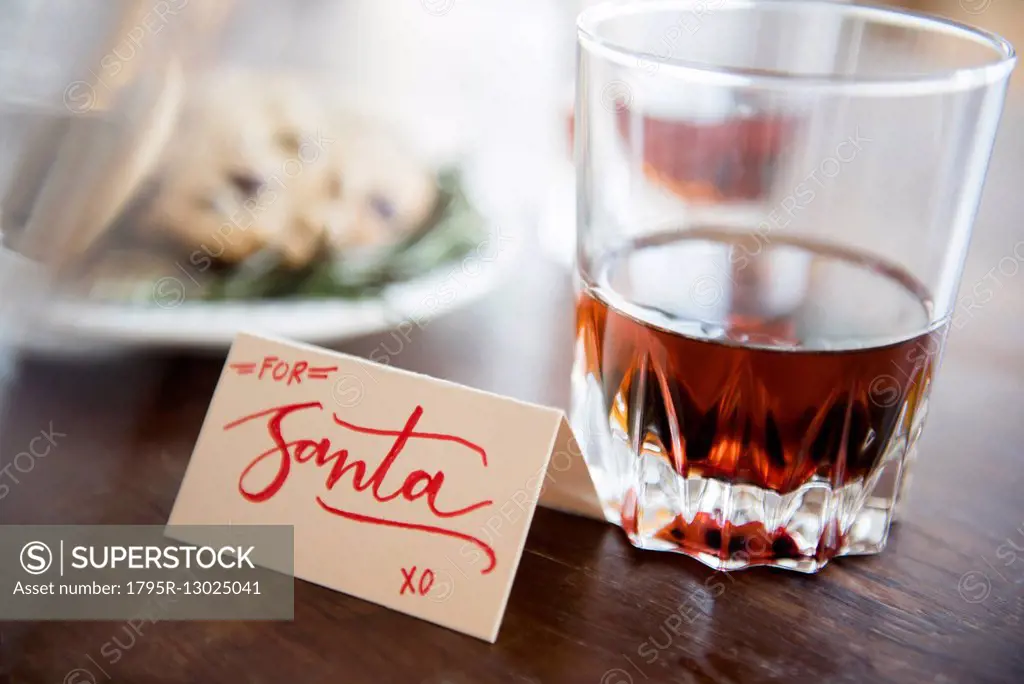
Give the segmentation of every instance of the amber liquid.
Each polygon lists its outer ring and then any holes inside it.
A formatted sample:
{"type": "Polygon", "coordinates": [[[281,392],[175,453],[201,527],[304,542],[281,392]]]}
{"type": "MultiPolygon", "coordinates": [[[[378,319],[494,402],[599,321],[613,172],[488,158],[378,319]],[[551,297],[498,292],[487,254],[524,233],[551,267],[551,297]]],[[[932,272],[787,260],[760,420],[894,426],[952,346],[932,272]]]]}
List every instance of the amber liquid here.
{"type": "MultiPolygon", "coordinates": [[[[690,232],[645,239],[614,254],[585,280],[577,311],[578,366],[594,389],[613,436],[631,457],[655,458],[679,479],[701,478],[731,485],[748,485],[785,497],[812,486],[832,490],[868,486],[884,461],[904,456],[942,346],[945,325],[930,324],[930,306],[924,289],[908,275],[885,263],[826,245],[710,231],[690,232]]],[[[756,521],[732,520],[718,508],[685,510],[654,533],[659,539],[727,558],[757,535],[759,552],[773,558],[806,554],[788,535],[783,517],[773,530],[756,521]]],[[[620,496],[623,527],[634,534],[644,501],[636,482],[625,482],[620,496]]],[[[679,486],[649,478],[644,490],[679,486]]],[[[827,543],[834,552],[842,542],[840,528],[827,543]]],[[[622,479],[622,469],[604,479],[622,479]]]]}

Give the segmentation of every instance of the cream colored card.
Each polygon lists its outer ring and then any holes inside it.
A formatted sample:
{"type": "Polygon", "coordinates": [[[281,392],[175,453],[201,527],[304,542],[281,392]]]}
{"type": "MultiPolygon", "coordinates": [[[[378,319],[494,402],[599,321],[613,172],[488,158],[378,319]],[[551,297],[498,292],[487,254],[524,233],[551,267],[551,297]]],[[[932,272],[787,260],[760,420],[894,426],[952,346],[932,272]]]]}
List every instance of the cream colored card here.
{"type": "Polygon", "coordinates": [[[597,497],[564,413],[305,345],[241,334],[232,347],[170,517],[169,525],[224,524],[293,524],[295,532],[295,576],[491,642],[495,640],[542,486],[542,504],[603,519],[597,497]]]}

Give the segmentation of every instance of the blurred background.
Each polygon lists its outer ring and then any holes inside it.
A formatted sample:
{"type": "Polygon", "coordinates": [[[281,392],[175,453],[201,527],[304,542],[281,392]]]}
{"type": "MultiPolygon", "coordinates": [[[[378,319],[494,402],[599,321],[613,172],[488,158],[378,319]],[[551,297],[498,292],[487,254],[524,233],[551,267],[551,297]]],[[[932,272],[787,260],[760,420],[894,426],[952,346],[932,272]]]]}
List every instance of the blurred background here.
{"type": "MultiPolygon", "coordinates": [[[[569,268],[575,239],[574,190],[571,150],[575,17],[586,1],[530,0],[513,4],[451,0],[302,0],[288,4],[266,0],[220,2],[116,0],[17,0],[3,5],[0,127],[4,300],[3,334],[18,348],[56,353],[153,348],[224,350],[238,328],[260,329],[329,345],[387,329],[408,318],[434,318],[492,291],[507,273],[511,289],[524,271],[509,264],[545,259],[569,268]],[[451,266],[482,247],[495,250],[463,284],[445,285],[451,266]]],[[[1001,33],[1012,41],[1024,32],[1024,5],[1014,0],[904,0],[903,6],[963,20],[1001,33]]],[[[1020,161],[1019,137],[1004,125],[985,206],[1020,207],[997,169],[1020,161]]],[[[1005,247],[1005,236],[990,228],[977,235],[972,262],[1005,247]]],[[[1017,73],[1008,108],[1013,117],[1021,75],[1017,73]]]]}
{"type": "MultiPolygon", "coordinates": [[[[516,3],[452,0],[236,0],[212,3],[183,0],[13,0],[0,7],[0,236],[0,366],[12,374],[16,362],[75,364],[76,359],[203,359],[217,363],[239,329],[263,331],[379,358],[383,338],[388,361],[530,399],[565,405],[572,308],[569,284],[575,237],[575,191],[571,149],[576,15],[587,1],[525,0],[516,3]]],[[[1017,311],[1022,298],[1018,281],[994,270],[1024,237],[1019,175],[1024,165],[1024,108],[1020,69],[1013,78],[957,307],[961,322],[949,343],[1008,354],[1024,333],[1017,311]]],[[[903,0],[899,5],[975,24],[1019,42],[1024,38],[1024,4],[1016,0],[903,0]]],[[[710,194],[751,190],[696,187],[710,194]]],[[[728,103],[698,103],[706,109],[729,108],[728,103]]]]}
{"type": "MultiPolygon", "coordinates": [[[[0,472],[18,478],[0,497],[2,523],[164,523],[231,341],[238,330],[271,332],[523,399],[566,407],[573,338],[572,258],[575,238],[572,126],[575,16],[586,3],[572,0],[3,0],[0,14],[0,472]],[[70,436],[56,448],[61,455],[11,472],[12,459],[46,426],[70,436]]],[[[945,367],[920,452],[942,442],[947,458],[922,458],[911,516],[942,519],[970,503],[982,522],[999,513],[948,483],[982,478],[951,455],[986,453],[1020,461],[1004,436],[1020,428],[990,416],[987,405],[1018,406],[1024,334],[1024,192],[1024,76],[1019,68],[1012,80],[953,321],[945,367]],[[979,378],[972,390],[954,390],[964,376],[979,378]]],[[[906,0],[895,4],[979,25],[1024,46],[1024,0],[906,0]]],[[[984,490],[1019,502],[1019,478],[987,478],[984,490]]],[[[16,639],[0,645],[0,672],[23,650],[16,639]]],[[[73,643],[89,626],[61,626],[52,642],[73,643]]],[[[36,639],[34,663],[47,663],[49,641],[36,639]]]]}
{"type": "MultiPolygon", "coordinates": [[[[570,268],[575,237],[574,186],[571,152],[575,16],[587,3],[579,0],[528,0],[516,3],[415,0],[196,1],[15,0],[3,6],[0,127],[4,301],[3,335],[19,348],[61,354],[149,348],[223,351],[238,328],[257,329],[333,345],[393,327],[406,318],[433,318],[489,294],[508,273],[512,289],[525,271],[508,266],[542,259],[570,268]],[[452,265],[481,249],[495,248],[464,283],[444,285],[452,265]]],[[[1024,6],[1015,0],[903,0],[902,6],[964,20],[1018,40],[1024,31],[1024,6]]],[[[1021,151],[1014,127],[1004,125],[983,207],[1019,216],[1016,195],[997,170],[1018,165],[1021,151]]],[[[989,227],[975,237],[972,264],[1005,247],[1007,235],[989,227]]],[[[1008,108],[1012,119],[1022,76],[1016,74],[1008,108]]]]}

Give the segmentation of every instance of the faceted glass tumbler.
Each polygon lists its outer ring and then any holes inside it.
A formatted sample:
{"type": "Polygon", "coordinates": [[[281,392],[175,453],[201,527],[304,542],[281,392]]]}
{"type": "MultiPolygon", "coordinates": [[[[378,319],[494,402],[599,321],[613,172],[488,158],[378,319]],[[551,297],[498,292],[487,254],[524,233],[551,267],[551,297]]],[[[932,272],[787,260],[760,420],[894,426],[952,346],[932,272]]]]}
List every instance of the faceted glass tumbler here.
{"type": "Polygon", "coordinates": [[[575,136],[577,167],[577,324],[571,419],[609,520],[619,524],[637,547],[680,552],[721,570],[764,564],[814,573],[836,556],[879,552],[885,545],[899,491],[927,414],[928,398],[951,319],[974,218],[1015,54],[1000,37],[941,19],[880,8],[810,0],[711,1],[662,0],[598,5],[580,15],[575,136]]]}

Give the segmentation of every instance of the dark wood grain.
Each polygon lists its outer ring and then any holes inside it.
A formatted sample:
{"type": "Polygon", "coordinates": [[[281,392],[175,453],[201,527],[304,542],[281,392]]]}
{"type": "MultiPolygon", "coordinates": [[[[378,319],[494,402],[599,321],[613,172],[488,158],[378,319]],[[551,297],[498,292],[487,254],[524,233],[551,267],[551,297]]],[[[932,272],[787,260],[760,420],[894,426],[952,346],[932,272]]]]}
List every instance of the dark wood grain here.
{"type": "MultiPolygon", "coordinates": [[[[617,528],[541,509],[534,520],[498,642],[491,645],[298,580],[293,623],[157,623],[134,636],[119,622],[2,624],[0,678],[10,682],[413,682],[425,684],[516,682],[619,684],[650,682],[745,684],[752,682],[922,682],[934,684],[1021,682],[1024,678],[1024,553],[1007,555],[1008,544],[1024,546],[1024,283],[1024,273],[1004,277],[994,297],[951,334],[903,518],[881,556],[838,560],[816,577],[760,569],[731,574],[715,573],[682,556],[635,551],[617,528]],[[101,656],[102,646],[113,639],[132,644],[113,664],[101,656]]],[[[161,355],[119,356],[76,363],[22,359],[4,387],[0,433],[0,468],[44,428],[63,433],[50,456],[36,460],[0,501],[0,523],[165,523],[223,359],[161,355]]],[[[395,365],[537,402],[565,406],[572,341],[572,299],[568,274],[534,257],[525,259],[505,286],[486,300],[415,330],[389,360],[395,365]]],[[[980,279],[1024,240],[1021,183],[1024,172],[1024,105],[1010,101],[966,273],[965,288],[980,279]]],[[[344,346],[344,351],[367,356],[383,343],[395,349],[395,338],[387,333],[344,346]]]]}

